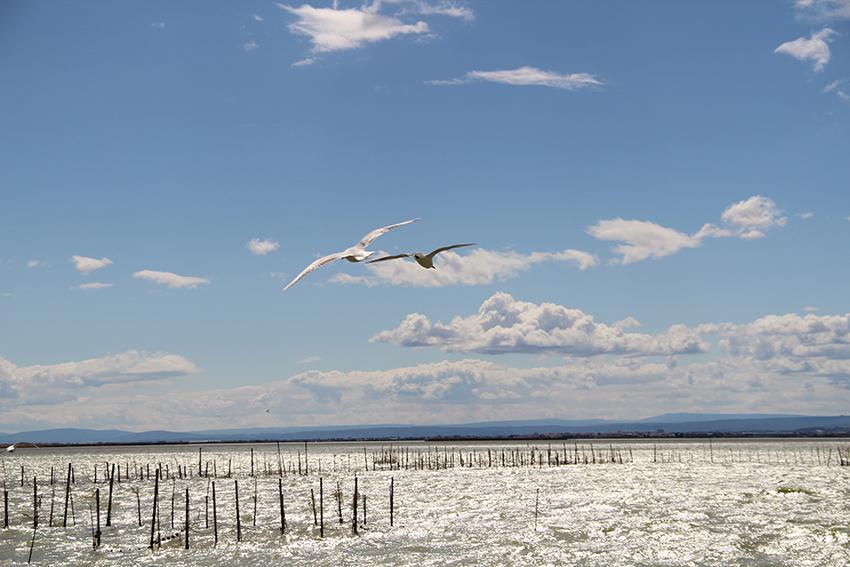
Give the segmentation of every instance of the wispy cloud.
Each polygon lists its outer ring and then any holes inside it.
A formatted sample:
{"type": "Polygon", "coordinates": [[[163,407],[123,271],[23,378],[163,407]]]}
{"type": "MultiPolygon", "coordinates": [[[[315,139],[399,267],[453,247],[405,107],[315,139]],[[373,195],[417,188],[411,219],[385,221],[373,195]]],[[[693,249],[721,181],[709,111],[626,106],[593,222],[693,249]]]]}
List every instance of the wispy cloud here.
{"type": "Polygon", "coordinates": [[[524,66],[515,69],[487,71],[474,70],[466,73],[462,77],[448,80],[437,80],[427,81],[426,84],[435,85],[457,85],[478,82],[489,82],[517,86],[541,86],[573,91],[583,89],[603,86],[605,84],[590,73],[577,73],[565,74],[552,71],[548,71],[529,66],[524,66]]]}
{"type": "Polygon", "coordinates": [[[803,212],[799,214],[800,218],[804,220],[810,220],[814,218],[815,217],[815,213],[811,212],[803,212]]]}
{"type": "Polygon", "coordinates": [[[26,262],[26,267],[29,268],[35,268],[42,267],[44,266],[44,262],[40,260],[35,259],[31,259],[26,262]]]}
{"type": "Polygon", "coordinates": [[[728,206],[721,215],[721,227],[708,223],[691,235],[650,221],[636,220],[625,220],[621,218],[601,220],[588,228],[587,233],[600,240],[621,242],[611,250],[619,256],[615,263],[628,264],[652,258],[659,258],[671,255],[687,248],[696,248],[707,238],[735,237],[748,240],[764,237],[769,230],[785,226],[787,219],[772,200],[759,194],[728,206]]]}
{"type": "Polygon", "coordinates": [[[835,32],[829,28],[823,28],[822,30],[812,33],[808,39],[803,37],[781,44],[775,49],[775,53],[784,54],[788,55],[802,62],[812,62],[814,72],[821,72],[829,62],[831,57],[830,49],[828,43],[835,32]]]}
{"type": "Polygon", "coordinates": [[[534,252],[527,254],[511,251],[496,251],[484,249],[474,249],[470,253],[461,255],[452,251],[442,252],[435,258],[435,270],[425,270],[413,261],[405,260],[397,260],[366,265],[370,276],[354,276],[343,273],[336,275],[329,281],[340,284],[354,284],[372,287],[379,285],[388,285],[431,288],[455,285],[485,285],[512,278],[538,264],[550,262],[565,262],[573,265],[582,270],[596,266],[598,262],[596,256],[580,250],[568,249],[558,252],[534,252]]]}
{"type": "Polygon", "coordinates": [[[468,21],[472,21],[475,16],[473,9],[467,5],[457,2],[442,0],[438,0],[435,2],[429,2],[422,0],[382,0],[388,4],[399,4],[402,8],[399,15],[410,14],[414,14],[426,16],[434,15],[451,17],[468,21]]]}
{"type": "Polygon", "coordinates": [[[850,94],[847,93],[842,86],[847,80],[842,79],[840,80],[836,80],[827,85],[823,88],[822,93],[826,94],[829,93],[833,93],[842,100],[846,102],[850,101],[850,94]]]}
{"type": "Polygon", "coordinates": [[[795,7],[798,11],[799,15],[806,19],[821,22],[835,20],[845,20],[850,19],[850,0],[795,0],[795,7]]]}
{"type": "Polygon", "coordinates": [[[83,290],[83,291],[104,289],[113,287],[113,284],[109,283],[97,282],[89,282],[76,286],[76,289],[83,290]]]}
{"type": "Polygon", "coordinates": [[[164,21],[159,21],[151,23],[151,27],[155,29],[161,30],[165,29],[166,25],[164,21]]]}
{"type": "Polygon", "coordinates": [[[189,276],[185,276],[170,272],[150,270],[145,269],[132,274],[134,278],[147,280],[161,285],[165,285],[171,288],[186,288],[193,289],[206,284],[210,283],[208,279],[201,277],[189,276]]]}
{"type": "Polygon", "coordinates": [[[323,359],[322,358],[318,356],[309,356],[298,361],[299,366],[300,365],[307,365],[314,364],[319,362],[323,359]]]}
{"type": "Polygon", "coordinates": [[[247,52],[249,52],[257,49],[261,46],[252,39],[242,45],[243,50],[247,52]]]}
{"type": "Polygon", "coordinates": [[[253,19],[258,22],[263,22],[264,20],[264,18],[257,14],[253,14],[253,19]]]}
{"type": "Polygon", "coordinates": [[[99,259],[95,258],[77,255],[71,256],[71,261],[74,265],[75,269],[83,275],[87,275],[93,271],[101,269],[113,263],[109,258],[104,257],[99,259]]]}
{"type": "Polygon", "coordinates": [[[273,239],[267,239],[253,238],[245,245],[252,255],[257,255],[264,256],[279,249],[279,243],[273,239]]]}

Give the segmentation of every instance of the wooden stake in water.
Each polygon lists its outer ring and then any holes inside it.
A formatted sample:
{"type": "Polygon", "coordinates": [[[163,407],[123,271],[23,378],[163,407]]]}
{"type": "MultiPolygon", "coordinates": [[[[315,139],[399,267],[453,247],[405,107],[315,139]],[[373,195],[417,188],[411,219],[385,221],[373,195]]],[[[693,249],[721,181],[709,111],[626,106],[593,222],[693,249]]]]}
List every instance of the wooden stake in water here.
{"type": "Polygon", "coordinates": [[[108,505],[107,510],[107,514],[106,525],[107,527],[111,526],[111,513],[113,497],[113,486],[115,478],[115,464],[113,463],[111,467],[111,471],[109,483],[108,505]]]}
{"type": "Polygon", "coordinates": [[[356,535],[358,532],[357,514],[358,494],[358,479],[355,475],[355,482],[353,500],[353,524],[352,522],[353,529],[353,533],[356,535]]]}
{"type": "Polygon", "coordinates": [[[279,478],[279,494],[280,516],[280,520],[281,524],[280,531],[282,535],[285,534],[286,528],[286,522],[285,513],[284,500],[282,488],[282,480],[283,479],[279,478]]]}
{"type": "Polygon", "coordinates": [[[67,527],[67,517],[69,500],[70,494],[71,468],[71,463],[68,463],[68,470],[66,478],[65,501],[63,517],[63,527],[67,527]]]}
{"type": "Polygon", "coordinates": [[[184,532],[185,530],[184,541],[184,548],[188,550],[189,548],[189,533],[190,529],[189,520],[189,490],[187,486],[185,489],[185,525],[184,532]]]}
{"type": "Polygon", "coordinates": [[[94,540],[94,547],[96,548],[100,546],[101,540],[100,507],[100,491],[98,487],[95,492],[96,508],[96,528],[94,540]]]}
{"type": "Polygon", "coordinates": [[[537,529],[538,522],[539,502],[539,488],[537,488],[536,491],[535,505],[534,520],[534,526],[535,532],[537,529]]]}
{"type": "Polygon", "coordinates": [[[234,480],[235,492],[235,499],[236,513],[237,535],[237,542],[241,542],[242,538],[241,527],[241,522],[239,510],[238,480],[234,480]]]}
{"type": "Polygon", "coordinates": [[[214,540],[214,546],[217,545],[218,540],[217,525],[217,515],[216,496],[215,483],[213,480],[212,485],[212,491],[213,513],[213,518],[214,540]]]}
{"type": "Polygon", "coordinates": [[[158,504],[159,480],[159,472],[157,469],[156,473],[152,508],[151,527],[149,547],[152,551],[154,544],[154,538],[156,531],[157,510],[158,504]]]}
{"type": "Polygon", "coordinates": [[[390,523],[391,528],[394,524],[394,478],[391,477],[390,493],[389,498],[390,523]]]}
{"type": "Polygon", "coordinates": [[[324,525],[323,502],[323,480],[320,476],[320,497],[319,501],[320,523],[320,537],[323,538],[324,536],[324,525]]]}

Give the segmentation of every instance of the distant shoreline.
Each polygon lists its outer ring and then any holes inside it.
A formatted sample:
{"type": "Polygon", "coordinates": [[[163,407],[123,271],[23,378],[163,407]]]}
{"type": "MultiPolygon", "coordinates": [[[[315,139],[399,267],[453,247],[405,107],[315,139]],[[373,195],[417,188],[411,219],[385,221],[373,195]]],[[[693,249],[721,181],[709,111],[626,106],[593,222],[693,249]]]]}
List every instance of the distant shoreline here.
{"type": "MultiPolygon", "coordinates": [[[[606,441],[623,440],[643,441],[648,440],[693,440],[714,439],[724,440],[737,439],[805,439],[818,440],[850,438],[850,432],[843,431],[804,433],[786,432],[749,432],[731,433],[727,432],[709,433],[700,432],[686,433],[647,433],[641,432],[637,433],[563,434],[518,435],[498,436],[447,436],[425,437],[373,437],[355,438],[349,437],[327,438],[308,437],[297,439],[262,438],[239,440],[209,440],[114,442],[67,443],[38,443],[38,448],[134,447],[155,446],[214,445],[236,445],[277,443],[288,444],[376,443],[411,442],[435,443],[493,442],[542,441],[561,442],[602,440],[606,441]]],[[[0,447],[4,448],[13,444],[2,444],[0,447]]],[[[20,450],[33,448],[22,446],[20,450]]]]}

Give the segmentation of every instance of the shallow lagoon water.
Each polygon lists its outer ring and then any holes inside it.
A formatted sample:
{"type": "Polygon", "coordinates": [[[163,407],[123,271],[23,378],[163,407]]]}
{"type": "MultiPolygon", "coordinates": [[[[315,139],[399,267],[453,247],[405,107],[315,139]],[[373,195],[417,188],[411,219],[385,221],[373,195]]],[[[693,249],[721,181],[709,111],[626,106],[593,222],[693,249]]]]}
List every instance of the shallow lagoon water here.
{"type": "MultiPolygon", "coordinates": [[[[203,462],[214,461],[219,478],[198,477],[198,445],[43,449],[24,449],[2,456],[9,492],[10,528],[0,531],[0,564],[26,564],[32,533],[32,477],[36,475],[41,502],[33,558],[34,564],[123,565],[309,564],[320,565],[849,565],[850,557],[850,466],[838,467],[837,448],[850,446],[850,440],[792,440],[678,440],[593,442],[597,456],[618,449],[625,462],[547,466],[548,443],[395,443],[392,448],[414,454],[437,450],[476,455],[473,466],[428,470],[364,470],[364,447],[370,456],[389,443],[309,443],[309,475],[285,474],[282,479],[288,528],[281,536],[278,494],[278,453],[276,444],[203,445],[203,462]],[[105,525],[108,484],[103,482],[105,462],[129,465],[132,472],[150,463],[191,471],[192,478],[162,480],[160,487],[160,548],[148,550],[154,482],[132,478],[115,484],[111,527],[103,527],[101,548],[93,550],[89,507],[96,487],[101,489],[101,521],[105,525]],[[485,453],[518,450],[527,454],[533,445],[544,463],[519,467],[486,467],[485,453]],[[66,463],[74,462],[76,481],[72,486],[76,524],[61,528],[66,463]],[[360,493],[366,495],[367,517],[357,536],[351,533],[351,506],[355,473],[360,493]],[[324,482],[325,538],[314,528],[310,489],[319,497],[319,476],[324,482]],[[212,481],[216,483],[219,544],[213,547],[212,510],[206,528],[205,499],[212,481]],[[184,488],[190,491],[190,550],[183,550],[184,488]],[[238,480],[243,541],[236,543],[234,480],[238,480]],[[395,526],[389,527],[389,479],[395,482],[395,526]],[[340,525],[334,491],[341,485],[344,523],[340,525]],[[139,527],[135,488],[140,492],[143,525],[139,527]],[[172,488],[175,494],[175,529],[171,528],[172,488]],[[53,490],[54,527],[47,527],[53,490]],[[250,476],[250,448],[254,448],[255,476],[250,476]],[[256,526],[253,501],[255,480],[257,488],[256,526]],[[25,486],[20,487],[20,466],[24,464],[25,486]],[[222,478],[231,460],[232,478],[222,478]],[[50,466],[55,468],[55,485],[50,485],[50,466]],[[97,464],[99,484],[92,483],[97,464]]],[[[281,444],[281,463],[289,469],[303,452],[304,444],[281,444]]],[[[553,441],[551,450],[573,452],[576,446],[553,441]]],[[[590,442],[576,445],[587,456],[590,442]]]]}

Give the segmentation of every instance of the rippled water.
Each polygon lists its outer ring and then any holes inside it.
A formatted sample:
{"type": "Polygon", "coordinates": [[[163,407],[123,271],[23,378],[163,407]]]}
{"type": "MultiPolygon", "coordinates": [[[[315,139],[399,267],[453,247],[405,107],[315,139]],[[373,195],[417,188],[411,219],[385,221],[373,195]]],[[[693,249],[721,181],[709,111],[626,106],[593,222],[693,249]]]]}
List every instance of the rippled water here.
{"type": "MultiPolygon", "coordinates": [[[[41,501],[33,557],[35,564],[97,565],[118,562],[137,565],[266,564],[500,565],[505,564],[552,565],[850,565],[850,466],[838,467],[837,448],[850,446],[849,440],[693,441],[628,441],[594,443],[594,456],[608,462],[583,464],[591,455],[589,442],[578,443],[582,464],[556,466],[553,460],[573,459],[577,446],[545,443],[458,443],[439,446],[440,459],[453,454],[456,466],[437,470],[411,470],[414,457],[430,451],[434,463],[437,444],[401,443],[392,446],[402,457],[401,470],[372,470],[371,459],[382,450],[380,444],[309,444],[309,475],[285,474],[282,479],[288,530],[281,536],[278,490],[278,453],[276,444],[203,445],[203,463],[214,461],[219,478],[198,477],[198,446],[26,449],[2,456],[9,493],[9,529],[0,529],[0,564],[26,564],[33,532],[33,476],[37,477],[41,501]],[[176,473],[179,466],[194,477],[163,480],[160,486],[160,547],[149,550],[154,479],[125,478],[127,464],[132,475],[148,463],[176,473]],[[67,462],[74,463],[76,482],[72,486],[76,524],[61,528],[67,462]],[[105,527],[108,486],[104,481],[105,462],[120,464],[123,482],[114,484],[112,526],[105,527]],[[366,522],[355,536],[352,532],[351,509],[355,473],[360,493],[366,496],[366,522]],[[90,512],[95,488],[101,489],[102,546],[93,550],[90,512]],[[310,488],[319,500],[319,476],[324,484],[325,538],[313,524],[310,488]],[[213,547],[211,501],[206,528],[205,501],[214,480],[216,485],[219,544],[213,547]],[[529,459],[531,446],[536,452],[534,466],[501,466],[501,451],[529,459]],[[190,491],[190,550],[183,549],[184,490],[190,491]],[[236,543],[234,480],[238,480],[243,542],[236,543]],[[389,479],[394,478],[394,527],[389,526],[389,479]],[[334,493],[339,481],[343,498],[342,525],[334,493]],[[136,490],[140,493],[143,526],[138,525],[136,490]],[[254,447],[255,477],[250,477],[250,449],[254,447]],[[171,528],[172,489],[175,495],[175,529],[171,528]],[[51,498],[54,506],[53,527],[48,527],[51,498]],[[25,486],[20,486],[20,465],[24,466],[25,486]],[[222,478],[231,460],[232,478],[222,478]],[[257,514],[254,518],[254,484],[257,488],[257,514]],[[364,471],[364,447],[371,467],[364,471]],[[50,485],[50,467],[55,471],[55,485],[50,485]],[[95,464],[99,483],[93,484],[95,464]]],[[[281,465],[289,470],[303,454],[304,445],[281,444],[281,465]]]]}

